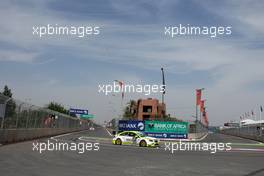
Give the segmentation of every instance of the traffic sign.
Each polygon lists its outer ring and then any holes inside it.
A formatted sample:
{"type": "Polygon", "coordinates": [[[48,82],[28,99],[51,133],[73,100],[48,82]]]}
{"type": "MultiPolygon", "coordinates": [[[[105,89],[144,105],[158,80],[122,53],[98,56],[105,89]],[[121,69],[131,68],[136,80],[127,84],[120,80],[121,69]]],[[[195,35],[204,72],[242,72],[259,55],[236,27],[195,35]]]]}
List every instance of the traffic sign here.
{"type": "Polygon", "coordinates": [[[88,118],[94,118],[94,115],[92,114],[80,114],[80,118],[86,119],[86,118],[90,119],[88,118]]]}
{"type": "Polygon", "coordinates": [[[80,109],[71,108],[70,111],[71,114],[88,114],[88,110],[80,109]]]}

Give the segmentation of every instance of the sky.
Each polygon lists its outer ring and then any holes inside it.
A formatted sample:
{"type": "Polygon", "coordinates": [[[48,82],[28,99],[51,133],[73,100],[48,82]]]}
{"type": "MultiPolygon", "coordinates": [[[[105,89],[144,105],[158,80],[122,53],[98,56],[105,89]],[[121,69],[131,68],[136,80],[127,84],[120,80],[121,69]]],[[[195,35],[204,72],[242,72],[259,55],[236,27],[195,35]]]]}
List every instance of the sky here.
{"type": "MultiPolygon", "coordinates": [[[[195,115],[195,88],[205,88],[203,96],[206,101],[210,125],[220,125],[227,121],[236,120],[244,113],[253,110],[258,114],[260,105],[264,105],[264,22],[264,2],[260,0],[224,0],[220,1],[202,0],[189,0],[185,1],[175,0],[162,0],[158,1],[144,0],[133,1],[129,0],[59,0],[55,1],[51,0],[1,0],[0,5],[0,88],[7,84],[12,90],[15,98],[43,107],[51,101],[56,101],[68,107],[83,108],[87,109],[96,116],[95,121],[100,122],[111,119],[120,113],[121,94],[107,96],[98,92],[98,85],[110,84],[115,80],[122,80],[127,84],[161,84],[161,67],[165,69],[166,85],[165,101],[168,113],[184,120],[193,120],[192,115],[195,115]],[[76,37],[54,36],[40,38],[32,34],[32,27],[47,24],[86,26],[100,26],[100,35],[81,38],[76,37]],[[202,36],[186,37],[182,36],[171,38],[164,35],[164,26],[176,26],[180,24],[203,26],[232,26],[232,35],[213,38],[202,36]]],[[[125,103],[131,99],[146,98],[150,97],[161,99],[161,94],[152,94],[148,96],[141,94],[126,94],[124,99],[125,103]]]]}

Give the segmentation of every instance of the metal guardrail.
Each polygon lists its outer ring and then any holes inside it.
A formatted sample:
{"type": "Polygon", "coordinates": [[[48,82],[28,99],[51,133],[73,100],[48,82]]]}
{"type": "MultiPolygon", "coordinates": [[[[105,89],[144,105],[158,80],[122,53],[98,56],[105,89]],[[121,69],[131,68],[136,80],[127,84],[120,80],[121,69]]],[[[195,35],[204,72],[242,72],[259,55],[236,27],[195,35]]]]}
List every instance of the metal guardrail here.
{"type": "Polygon", "coordinates": [[[10,98],[0,94],[0,124],[1,124],[0,128],[5,129],[11,129],[34,128],[73,128],[88,127],[88,122],[72,117],[68,115],[40,107],[24,102],[10,98]]]}

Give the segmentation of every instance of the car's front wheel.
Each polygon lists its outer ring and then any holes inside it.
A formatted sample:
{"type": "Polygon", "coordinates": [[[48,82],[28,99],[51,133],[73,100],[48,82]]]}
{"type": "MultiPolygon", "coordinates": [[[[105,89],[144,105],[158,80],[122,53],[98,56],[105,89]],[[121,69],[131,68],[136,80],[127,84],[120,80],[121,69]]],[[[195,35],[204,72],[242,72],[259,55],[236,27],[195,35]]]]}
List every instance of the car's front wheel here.
{"type": "Polygon", "coordinates": [[[115,142],[116,145],[122,145],[122,143],[121,139],[118,138],[115,142]]]}
{"type": "Polygon", "coordinates": [[[140,141],[139,146],[142,147],[147,147],[147,144],[145,140],[141,140],[143,141],[140,141]]]}

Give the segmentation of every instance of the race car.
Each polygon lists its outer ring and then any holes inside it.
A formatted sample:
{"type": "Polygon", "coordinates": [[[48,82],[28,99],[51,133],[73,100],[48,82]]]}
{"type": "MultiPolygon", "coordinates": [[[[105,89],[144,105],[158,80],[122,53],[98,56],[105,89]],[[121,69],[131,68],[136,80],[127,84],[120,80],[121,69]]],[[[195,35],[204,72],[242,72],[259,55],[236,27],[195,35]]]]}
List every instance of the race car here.
{"type": "Polygon", "coordinates": [[[144,133],[136,131],[123,131],[123,132],[116,134],[112,140],[112,143],[116,145],[134,145],[132,144],[142,147],[154,147],[159,146],[159,140],[153,137],[146,136],[144,133]]]}

